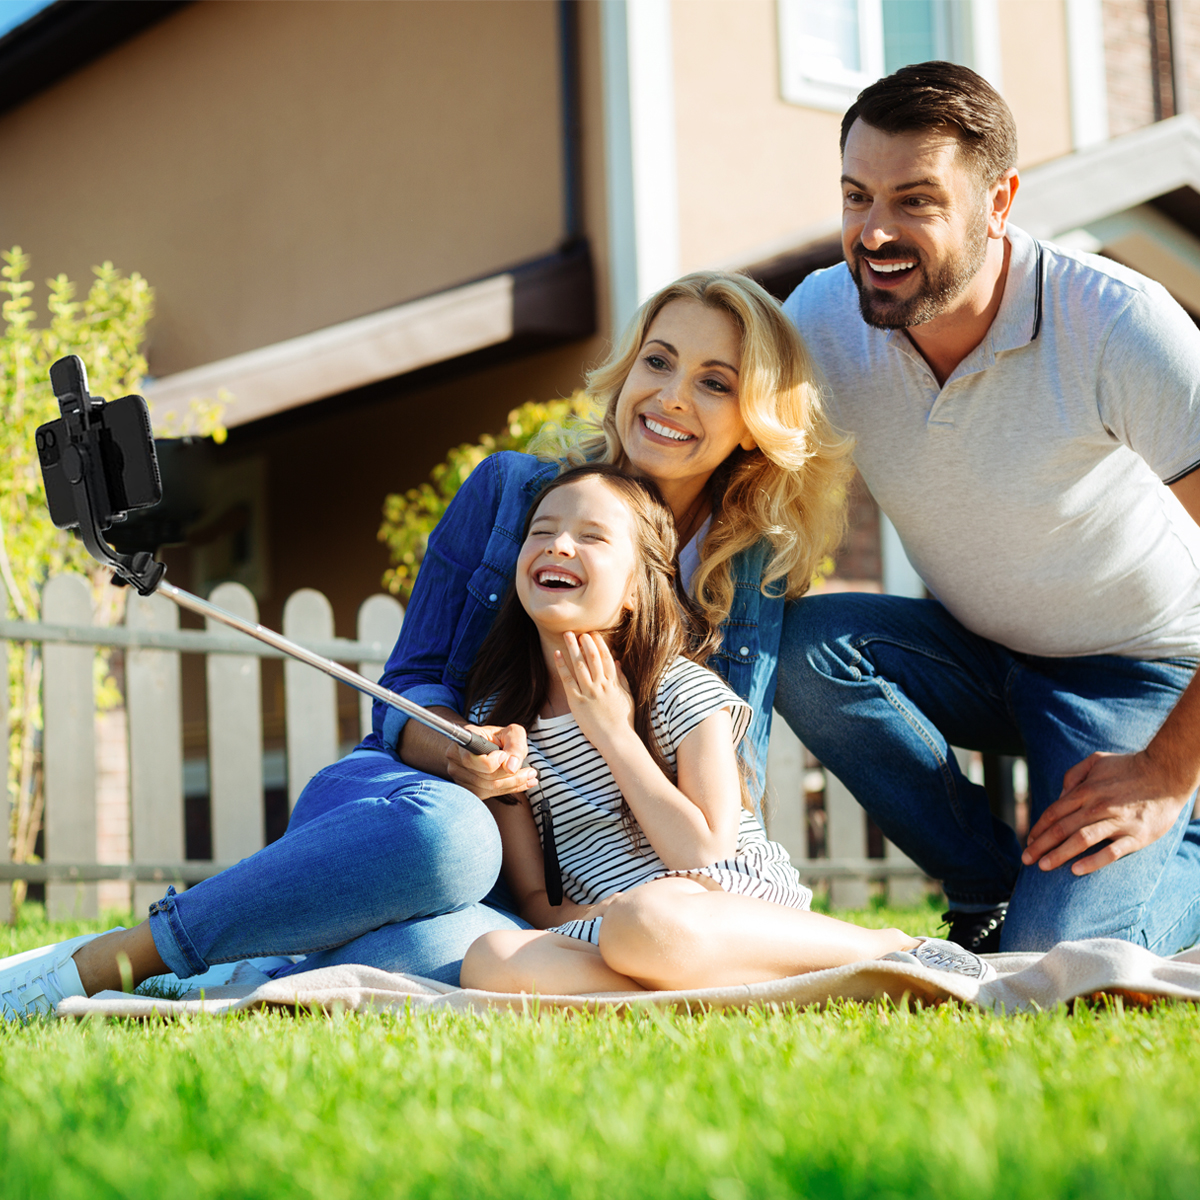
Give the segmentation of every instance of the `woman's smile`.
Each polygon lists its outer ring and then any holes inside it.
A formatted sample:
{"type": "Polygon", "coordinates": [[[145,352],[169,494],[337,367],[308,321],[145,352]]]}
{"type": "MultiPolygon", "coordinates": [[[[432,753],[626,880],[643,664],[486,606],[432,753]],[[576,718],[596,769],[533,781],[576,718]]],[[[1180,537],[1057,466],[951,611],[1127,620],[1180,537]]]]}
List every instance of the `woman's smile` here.
{"type": "Polygon", "coordinates": [[[740,412],[739,377],[741,362],[741,330],[729,313],[683,297],[666,304],[651,323],[638,356],[618,396],[615,418],[623,449],[632,470],[655,481],[678,519],[689,510],[717,467],[739,446],[751,450],[755,445],[740,412]]]}
{"type": "Polygon", "coordinates": [[[669,424],[663,419],[642,413],[639,418],[643,426],[650,435],[664,438],[669,441],[680,442],[695,440],[695,435],[679,429],[669,424]]]}

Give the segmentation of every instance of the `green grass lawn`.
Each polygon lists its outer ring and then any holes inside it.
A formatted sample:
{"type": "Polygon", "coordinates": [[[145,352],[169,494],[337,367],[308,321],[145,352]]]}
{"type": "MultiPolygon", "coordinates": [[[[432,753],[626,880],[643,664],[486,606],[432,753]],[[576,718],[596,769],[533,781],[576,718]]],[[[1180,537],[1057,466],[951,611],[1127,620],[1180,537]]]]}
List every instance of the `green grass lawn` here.
{"type": "MultiPolygon", "coordinates": [[[[318,1197],[696,1197],[705,1200],[780,1197],[1146,1198],[1200,1196],[1200,1013],[1188,1005],[1127,1012],[1114,1005],[1005,1019],[951,1006],[927,1010],[848,1004],[822,1012],[789,1010],[683,1016],[352,1015],[308,1017],[263,1013],[165,1023],[67,1022],[0,1028],[0,1196],[7,1197],[318,1197]]],[[[34,911],[17,931],[0,930],[0,954],[78,932],[86,926],[46,927],[34,911]]],[[[856,919],[933,933],[935,911],[871,909],[856,919]]]]}

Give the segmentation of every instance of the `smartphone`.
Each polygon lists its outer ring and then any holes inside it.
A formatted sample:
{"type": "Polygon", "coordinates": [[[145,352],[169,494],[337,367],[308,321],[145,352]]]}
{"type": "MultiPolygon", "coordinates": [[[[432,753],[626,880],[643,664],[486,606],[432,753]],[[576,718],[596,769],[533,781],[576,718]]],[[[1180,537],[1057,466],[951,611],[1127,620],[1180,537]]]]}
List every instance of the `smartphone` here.
{"type": "Polygon", "coordinates": [[[61,529],[79,528],[81,518],[76,503],[75,485],[84,480],[100,529],[124,521],[127,513],[155,505],[162,499],[162,488],[148,410],[143,398],[133,394],[110,402],[88,395],[86,372],[78,356],[69,356],[51,365],[51,381],[64,416],[37,428],[35,438],[51,519],[61,529]]]}

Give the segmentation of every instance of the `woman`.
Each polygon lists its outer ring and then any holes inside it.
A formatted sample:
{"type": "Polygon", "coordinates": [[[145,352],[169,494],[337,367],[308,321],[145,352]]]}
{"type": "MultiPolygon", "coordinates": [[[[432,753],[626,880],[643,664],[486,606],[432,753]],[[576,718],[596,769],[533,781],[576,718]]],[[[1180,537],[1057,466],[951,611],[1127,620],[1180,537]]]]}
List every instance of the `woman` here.
{"type": "MultiPolygon", "coordinates": [[[[457,984],[462,955],[476,937],[490,930],[526,928],[496,884],[502,851],[494,820],[478,799],[521,792],[532,783],[522,728],[481,727],[499,749],[478,758],[387,706],[375,704],[373,731],[351,755],[316,775],[298,799],[285,837],[179,896],[171,889],[138,927],[75,940],[0,963],[0,1001],[6,1016],[52,1008],[59,997],[121,986],[123,968],[135,981],[169,972],[190,979],[214,965],[261,955],[307,955],[279,974],[350,962],[406,971],[457,984]]],[[[825,419],[807,353],[772,297],[745,277],[703,271],[668,285],[643,305],[610,358],[588,377],[588,390],[605,412],[600,429],[565,452],[568,460],[605,460],[656,482],[677,522],[684,582],[709,620],[721,628],[722,645],[709,662],[757,714],[747,739],[761,792],[784,600],[800,595],[842,534],[849,445],[825,419]]],[[[381,683],[461,724],[466,678],[514,573],[525,512],[560,464],[508,453],[491,456],[473,471],[431,537],[402,630],[381,683]]]]}

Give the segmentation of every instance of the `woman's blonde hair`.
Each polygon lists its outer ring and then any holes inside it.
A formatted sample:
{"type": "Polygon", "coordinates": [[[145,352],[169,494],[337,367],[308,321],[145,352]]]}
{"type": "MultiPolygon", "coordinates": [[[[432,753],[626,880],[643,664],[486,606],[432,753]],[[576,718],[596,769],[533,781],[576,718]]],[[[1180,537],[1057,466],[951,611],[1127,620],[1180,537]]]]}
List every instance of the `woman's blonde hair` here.
{"type": "Polygon", "coordinates": [[[714,628],[728,615],[734,594],[731,560],[765,536],[772,548],[761,583],[763,590],[782,580],[784,594],[791,599],[807,591],[824,559],[838,547],[845,533],[846,486],[853,469],[849,457],[854,440],[834,429],[824,412],[816,370],[800,336],[774,299],[750,278],[718,271],[701,271],[687,275],[660,290],[642,305],[605,361],[587,375],[586,392],[604,412],[599,424],[579,426],[574,446],[560,447],[570,462],[598,461],[627,465],[615,419],[618,398],[655,318],[668,303],[685,298],[728,313],[742,333],[738,392],[741,415],[759,449],[748,451],[736,448],[714,474],[710,485],[713,519],[693,582],[694,597],[704,616],[714,628]]]}

